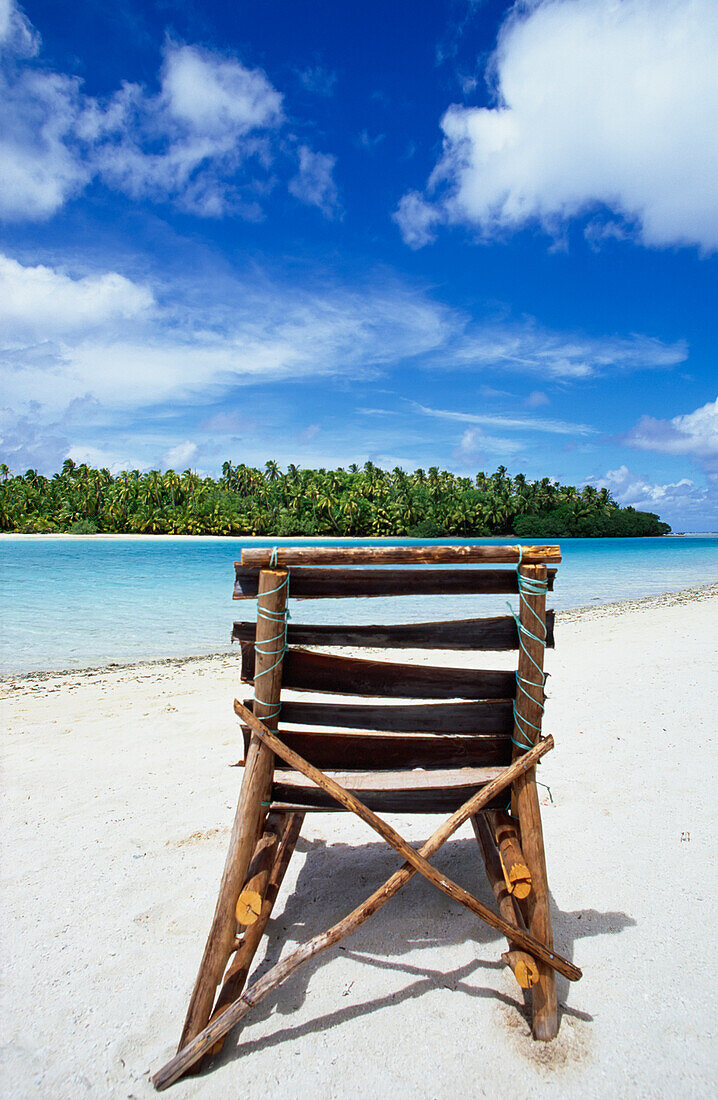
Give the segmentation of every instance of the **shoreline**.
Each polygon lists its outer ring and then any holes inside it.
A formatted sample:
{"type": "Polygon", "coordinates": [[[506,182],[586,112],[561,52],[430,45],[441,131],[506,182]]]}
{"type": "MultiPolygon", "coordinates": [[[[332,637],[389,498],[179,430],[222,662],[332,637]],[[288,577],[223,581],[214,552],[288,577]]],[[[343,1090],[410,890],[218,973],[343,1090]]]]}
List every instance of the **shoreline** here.
{"type": "MultiPolygon", "coordinates": [[[[206,664],[219,667],[238,658],[239,649],[234,648],[209,653],[146,659],[62,669],[41,669],[24,672],[0,673],[0,693],[12,693],[33,689],[54,680],[60,681],[58,687],[63,686],[62,682],[70,678],[80,678],[88,680],[107,675],[136,674],[142,672],[151,673],[161,669],[180,669],[186,666],[206,664]]],[[[718,582],[710,583],[642,597],[633,597],[594,604],[587,604],[555,611],[557,623],[573,623],[626,614],[635,611],[647,611],[655,608],[700,602],[718,596],[718,582]]]]}
{"type": "MultiPolygon", "coordinates": [[[[327,535],[303,536],[184,534],[163,534],[98,532],[93,534],[75,534],[68,532],[0,532],[0,540],[62,539],[116,540],[123,539],[157,541],[195,540],[208,539],[226,541],[256,541],[290,545],[299,542],[313,544],[328,542],[333,544],[380,543],[385,542],[393,544],[400,541],[443,542],[460,542],[466,538],[470,542],[491,542],[501,540],[516,540],[523,543],[536,542],[536,536],[499,535],[481,536],[446,535],[424,540],[413,539],[409,536],[335,536],[327,535]]],[[[718,531],[693,531],[689,532],[670,532],[664,535],[626,537],[625,541],[643,541],[653,539],[670,539],[718,537],[718,531]]],[[[561,536],[551,537],[551,541],[590,541],[613,538],[620,542],[620,537],[610,536],[561,536]]]]}

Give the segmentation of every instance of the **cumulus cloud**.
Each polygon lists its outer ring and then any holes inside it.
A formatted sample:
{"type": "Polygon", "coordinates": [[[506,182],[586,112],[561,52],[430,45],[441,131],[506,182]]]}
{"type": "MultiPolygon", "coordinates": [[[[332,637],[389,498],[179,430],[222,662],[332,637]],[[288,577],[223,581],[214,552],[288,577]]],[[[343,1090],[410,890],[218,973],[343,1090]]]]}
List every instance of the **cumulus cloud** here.
{"type": "Polygon", "coordinates": [[[16,56],[25,57],[35,56],[39,49],[39,37],[27,18],[20,10],[14,0],[0,0],[0,51],[6,54],[11,53],[16,56]]]}
{"type": "MultiPolygon", "coordinates": [[[[569,218],[602,208],[614,212],[605,231],[615,236],[634,231],[646,246],[693,244],[709,251],[718,247],[718,207],[715,184],[718,173],[718,65],[718,7],[713,0],[535,0],[514,6],[507,18],[489,68],[495,105],[487,108],[452,105],[443,117],[444,151],[429,181],[426,194],[411,192],[402,199],[395,217],[409,246],[419,247],[433,239],[439,223],[468,225],[486,239],[537,223],[552,234],[569,218]]],[[[600,240],[601,229],[592,228],[592,240],[600,240]]]]}
{"type": "Polygon", "coordinates": [[[692,479],[682,478],[674,482],[657,482],[644,475],[633,472],[624,464],[600,477],[591,479],[589,483],[610,489],[615,500],[623,506],[631,506],[639,510],[657,513],[675,529],[680,528],[703,531],[714,530],[718,517],[718,493],[714,487],[697,485],[692,479]]]}
{"type": "Polygon", "coordinates": [[[10,257],[0,254],[0,336],[12,344],[24,336],[34,339],[46,339],[60,334],[94,329],[111,321],[135,317],[149,309],[154,303],[152,291],[113,271],[76,278],[43,265],[24,266],[10,257]]]}
{"type": "Polygon", "coordinates": [[[78,134],[88,143],[94,168],[106,184],[135,198],[172,199],[184,208],[202,216],[220,217],[227,212],[242,212],[242,206],[251,205],[251,188],[258,178],[266,178],[276,157],[271,138],[283,123],[282,98],[261,70],[245,68],[238,60],[192,46],[171,43],[166,47],[158,95],[151,95],[141,85],[127,84],[106,102],[87,100],[77,123],[78,134]],[[249,185],[250,204],[242,186],[249,185]]]}
{"type": "Polygon", "coordinates": [[[162,465],[167,468],[174,469],[187,469],[197,453],[198,449],[196,444],[191,441],[186,440],[175,445],[164,452],[162,456],[162,465]]]}
{"type": "Polygon", "coordinates": [[[668,420],[661,420],[644,415],[624,438],[628,444],[636,449],[674,455],[686,455],[698,462],[712,477],[718,479],[718,398],[689,413],[678,415],[668,420]]]}
{"type": "Polygon", "coordinates": [[[0,218],[45,218],[87,183],[91,171],[78,160],[71,145],[75,123],[82,106],[79,80],[61,74],[44,72],[25,62],[33,60],[40,47],[39,37],[13,0],[0,0],[0,100],[3,106],[0,115],[0,218]]]}
{"type": "Polygon", "coordinates": [[[85,95],[78,79],[23,63],[39,50],[39,38],[12,0],[0,0],[0,39],[3,45],[0,84],[3,108],[0,124],[0,217],[7,219],[46,219],[95,178],[132,198],[171,203],[199,216],[219,218],[229,213],[256,220],[262,216],[261,198],[274,187],[276,174],[287,178],[296,171],[290,190],[298,199],[331,214],[336,205],[336,190],[332,178],[333,158],[298,144],[287,128],[282,96],[262,70],[245,66],[238,58],[197,46],[167,41],[156,93],[137,83],[125,82],[118,91],[102,100],[85,95]]]}

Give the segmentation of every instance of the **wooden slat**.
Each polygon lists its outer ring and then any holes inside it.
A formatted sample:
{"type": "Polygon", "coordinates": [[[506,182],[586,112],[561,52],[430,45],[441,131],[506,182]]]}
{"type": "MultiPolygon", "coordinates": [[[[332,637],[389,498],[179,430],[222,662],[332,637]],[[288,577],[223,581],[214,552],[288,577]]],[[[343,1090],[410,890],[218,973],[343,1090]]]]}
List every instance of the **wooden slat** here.
{"type": "Polygon", "coordinates": [[[559,545],[450,545],[408,546],[395,545],[391,546],[347,547],[330,546],[312,547],[285,546],[242,549],[241,565],[273,566],[328,565],[457,564],[487,563],[500,564],[539,564],[557,565],[562,559],[559,545]]]}
{"type": "MultiPolygon", "coordinates": [[[[516,684],[514,671],[473,669],[373,661],[315,652],[298,648],[288,650],[284,657],[283,686],[295,690],[399,698],[448,699],[498,699],[513,698],[516,684]]],[[[253,642],[242,642],[241,680],[248,683],[254,683],[255,652],[253,642]]]]}
{"type": "MultiPolygon", "coordinates": [[[[280,734],[284,743],[322,770],[335,769],[394,769],[420,767],[427,768],[507,766],[511,758],[511,737],[496,734],[472,735],[416,734],[410,736],[381,732],[291,731],[283,729],[280,734]]],[[[246,753],[249,743],[249,727],[242,726],[246,753]]],[[[280,770],[283,766],[277,758],[275,767],[280,770]]]]}
{"type": "MultiPolygon", "coordinates": [[[[349,772],[334,773],[330,777],[361,799],[371,810],[389,812],[450,812],[460,806],[478,789],[498,776],[502,769],[498,768],[465,768],[454,770],[421,771],[349,772]]],[[[297,771],[276,772],[271,797],[276,802],[302,805],[308,808],[331,807],[336,804],[328,794],[297,771]]]]}
{"type": "MultiPolygon", "coordinates": [[[[289,644],[316,646],[346,646],[394,648],[406,647],[427,649],[500,651],[518,649],[518,631],[512,615],[489,618],[408,624],[354,626],[350,624],[327,625],[323,624],[305,625],[289,623],[287,638],[289,644]]],[[[234,641],[253,641],[255,630],[255,622],[234,622],[232,637],[234,641]]],[[[547,612],[547,646],[553,647],[553,612],[547,612]]]]}
{"type": "MultiPolygon", "coordinates": [[[[283,728],[285,724],[313,725],[407,733],[448,733],[463,734],[496,733],[510,735],[513,729],[513,700],[508,699],[472,702],[394,705],[379,704],[327,703],[311,701],[283,701],[280,720],[283,728]]],[[[245,706],[251,707],[251,700],[245,700],[245,706]]]]}
{"type": "MultiPolygon", "coordinates": [[[[352,598],[415,595],[514,594],[519,590],[516,570],[476,568],[439,569],[323,568],[309,568],[295,567],[291,572],[289,596],[293,598],[352,598]]],[[[259,567],[235,563],[234,599],[256,598],[259,567]]],[[[550,569],[549,573],[549,590],[553,590],[556,569],[550,569]]]]}

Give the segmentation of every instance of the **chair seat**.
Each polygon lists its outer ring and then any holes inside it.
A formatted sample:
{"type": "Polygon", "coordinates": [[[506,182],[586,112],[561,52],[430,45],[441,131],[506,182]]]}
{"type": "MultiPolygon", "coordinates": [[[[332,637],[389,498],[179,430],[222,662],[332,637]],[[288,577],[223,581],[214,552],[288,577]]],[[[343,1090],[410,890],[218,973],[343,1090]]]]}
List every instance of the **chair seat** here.
{"type": "MultiPolygon", "coordinates": [[[[466,768],[428,770],[420,769],[361,772],[356,771],[326,772],[331,778],[354,794],[371,809],[384,812],[411,813],[451,812],[464,803],[472,794],[498,776],[504,769],[497,767],[466,768]]],[[[344,810],[328,794],[299,772],[293,771],[276,772],[272,790],[273,810],[344,810]]]]}

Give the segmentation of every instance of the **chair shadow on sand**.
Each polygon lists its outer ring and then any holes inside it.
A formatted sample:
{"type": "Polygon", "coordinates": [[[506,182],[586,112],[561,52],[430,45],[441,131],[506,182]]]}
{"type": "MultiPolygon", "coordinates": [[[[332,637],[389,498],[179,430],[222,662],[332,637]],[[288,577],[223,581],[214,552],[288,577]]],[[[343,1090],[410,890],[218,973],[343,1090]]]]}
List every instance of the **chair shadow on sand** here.
{"type": "MultiPolygon", "coordinates": [[[[516,997],[477,983],[478,971],[505,969],[499,955],[508,948],[500,934],[417,875],[392,900],[341,945],[309,961],[253,1010],[246,1023],[262,1020],[273,1014],[291,1017],[305,1001],[312,976],[341,953],[363,965],[403,972],[410,981],[402,988],[357,1004],[341,1004],[341,989],[337,994],[337,1009],[299,1024],[278,1028],[263,1038],[246,1039],[241,1028],[207,1067],[303,1037],[416,998],[437,987],[450,988],[458,994],[500,1002],[520,1013],[531,1027],[530,996],[516,986],[516,997]],[[475,957],[452,970],[425,967],[401,957],[420,948],[448,947],[474,943],[475,957]]],[[[296,852],[306,856],[291,894],[286,895],[292,876],[283,888],[284,906],[268,924],[265,956],[250,976],[250,985],[278,962],[283,945],[305,942],[349,913],[400,866],[402,859],[382,842],[353,845],[300,839],[296,852]]],[[[562,912],[550,898],[556,949],[573,962],[575,941],[588,936],[620,933],[637,922],[626,913],[589,910],[562,912]]],[[[484,870],[479,848],[473,836],[450,839],[431,862],[495,910],[495,903],[484,870]]],[[[590,1023],[594,1017],[568,1005],[571,983],[557,974],[559,1012],[590,1023]]]]}

